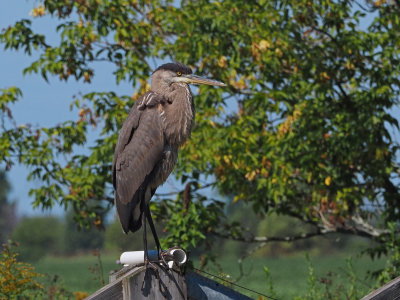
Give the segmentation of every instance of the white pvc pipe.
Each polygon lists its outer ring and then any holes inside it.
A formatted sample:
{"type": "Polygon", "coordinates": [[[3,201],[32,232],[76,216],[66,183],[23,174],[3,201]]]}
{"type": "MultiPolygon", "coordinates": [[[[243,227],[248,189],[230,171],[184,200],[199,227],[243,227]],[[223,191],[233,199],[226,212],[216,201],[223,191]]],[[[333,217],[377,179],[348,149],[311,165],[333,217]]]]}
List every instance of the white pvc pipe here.
{"type": "Polygon", "coordinates": [[[186,263],[187,259],[187,255],[185,251],[181,248],[172,248],[165,251],[173,256],[173,262],[174,262],[178,265],[182,265],[186,263]]]}
{"type": "MultiPolygon", "coordinates": [[[[172,268],[174,263],[179,266],[184,264],[187,260],[187,255],[183,248],[175,247],[162,252],[166,254],[165,258],[168,264],[168,268],[172,268]]],[[[126,265],[136,265],[144,263],[144,251],[131,251],[129,252],[125,252],[121,254],[120,259],[120,263],[126,265]]],[[[148,253],[149,260],[153,262],[159,262],[158,256],[158,252],[155,250],[149,250],[148,253]]]]}
{"type": "MultiPolygon", "coordinates": [[[[130,252],[125,252],[121,254],[120,259],[120,263],[126,265],[134,265],[144,263],[144,251],[128,251],[130,252]]],[[[158,261],[158,252],[155,250],[149,250],[148,253],[149,260],[154,262],[158,261]]]]}

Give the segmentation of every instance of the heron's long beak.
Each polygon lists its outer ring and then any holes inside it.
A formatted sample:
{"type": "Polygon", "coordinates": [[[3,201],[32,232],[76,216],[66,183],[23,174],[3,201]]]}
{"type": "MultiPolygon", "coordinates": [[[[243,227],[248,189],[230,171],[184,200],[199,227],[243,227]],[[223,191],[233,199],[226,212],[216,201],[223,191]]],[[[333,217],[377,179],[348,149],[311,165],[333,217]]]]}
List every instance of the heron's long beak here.
{"type": "Polygon", "coordinates": [[[179,77],[174,77],[174,82],[183,82],[189,84],[203,84],[215,86],[226,86],[226,84],[222,82],[210,79],[195,75],[191,74],[185,74],[179,77]]]}

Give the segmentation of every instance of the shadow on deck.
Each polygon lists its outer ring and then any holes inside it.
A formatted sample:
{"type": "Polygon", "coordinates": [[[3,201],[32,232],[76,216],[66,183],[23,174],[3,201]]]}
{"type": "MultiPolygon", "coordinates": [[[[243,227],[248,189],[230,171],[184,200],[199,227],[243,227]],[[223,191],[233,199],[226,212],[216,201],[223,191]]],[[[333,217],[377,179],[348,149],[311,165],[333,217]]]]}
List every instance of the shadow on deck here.
{"type": "Polygon", "coordinates": [[[128,266],[123,268],[110,276],[110,283],[85,299],[90,300],[102,300],[106,299],[125,300],[158,299],[179,300],[183,299],[194,300],[205,300],[209,299],[228,300],[249,300],[250,298],[213,280],[200,275],[192,271],[187,271],[185,275],[173,270],[168,271],[164,268],[156,264],[160,279],[158,281],[156,272],[150,268],[146,271],[143,266],[128,266]]]}

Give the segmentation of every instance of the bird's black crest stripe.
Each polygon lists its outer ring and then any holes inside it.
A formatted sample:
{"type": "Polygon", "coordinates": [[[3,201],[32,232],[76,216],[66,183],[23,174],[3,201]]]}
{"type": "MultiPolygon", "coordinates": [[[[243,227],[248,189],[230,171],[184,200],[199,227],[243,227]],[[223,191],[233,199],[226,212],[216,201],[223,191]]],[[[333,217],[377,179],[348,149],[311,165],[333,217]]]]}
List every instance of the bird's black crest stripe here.
{"type": "Polygon", "coordinates": [[[175,72],[180,72],[183,74],[192,74],[192,69],[187,66],[179,62],[176,62],[172,63],[167,63],[160,66],[156,69],[153,73],[159,70],[169,70],[175,72]]]}

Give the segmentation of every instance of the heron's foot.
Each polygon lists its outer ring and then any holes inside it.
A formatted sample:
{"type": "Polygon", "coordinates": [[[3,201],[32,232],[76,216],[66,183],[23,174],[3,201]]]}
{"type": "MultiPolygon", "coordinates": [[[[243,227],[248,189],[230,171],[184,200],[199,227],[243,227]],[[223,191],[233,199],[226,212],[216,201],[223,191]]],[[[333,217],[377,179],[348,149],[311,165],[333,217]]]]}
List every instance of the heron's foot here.
{"type": "Polygon", "coordinates": [[[161,249],[158,249],[158,256],[159,260],[168,270],[170,269],[168,263],[166,259],[172,260],[171,259],[170,255],[169,255],[161,249]]]}
{"type": "Polygon", "coordinates": [[[150,268],[151,269],[155,272],[156,278],[156,279],[158,282],[158,287],[161,294],[165,294],[167,288],[163,283],[161,280],[160,273],[159,275],[159,270],[156,265],[156,263],[150,262],[147,257],[145,260],[145,262],[146,274],[143,280],[142,285],[142,290],[144,289],[144,285],[146,280],[147,272],[150,268]],[[163,285],[164,285],[164,289],[163,290],[163,285]]]}
{"type": "MultiPolygon", "coordinates": [[[[151,269],[155,272],[156,279],[158,280],[160,286],[160,277],[158,268],[156,267],[154,263],[150,262],[148,258],[145,258],[144,262],[145,272],[147,273],[148,270],[151,269]]],[[[146,275],[143,280],[141,289],[143,290],[144,289],[144,285],[146,280],[146,275]]]]}
{"type": "Polygon", "coordinates": [[[159,278],[159,273],[158,269],[155,265],[154,263],[150,262],[148,258],[146,258],[144,264],[144,265],[147,271],[148,268],[152,269],[156,273],[156,277],[159,278]]]}

